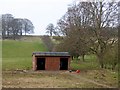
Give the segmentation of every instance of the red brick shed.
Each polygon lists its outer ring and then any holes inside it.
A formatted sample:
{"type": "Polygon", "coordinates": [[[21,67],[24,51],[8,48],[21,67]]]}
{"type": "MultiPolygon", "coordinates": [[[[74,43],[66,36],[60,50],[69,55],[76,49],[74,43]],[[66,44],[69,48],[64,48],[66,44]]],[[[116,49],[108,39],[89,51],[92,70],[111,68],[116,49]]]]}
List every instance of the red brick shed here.
{"type": "Polygon", "coordinates": [[[33,52],[32,56],[33,60],[32,63],[33,61],[33,68],[34,72],[36,70],[69,70],[70,68],[70,62],[71,58],[68,52],[33,52]]]}

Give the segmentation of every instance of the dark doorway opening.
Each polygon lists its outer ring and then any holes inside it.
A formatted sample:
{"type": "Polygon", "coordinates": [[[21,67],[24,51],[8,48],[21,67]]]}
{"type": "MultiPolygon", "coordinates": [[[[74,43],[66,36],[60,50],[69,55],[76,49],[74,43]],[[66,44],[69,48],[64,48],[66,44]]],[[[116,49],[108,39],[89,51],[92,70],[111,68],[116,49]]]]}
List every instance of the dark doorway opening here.
{"type": "Polygon", "coordinates": [[[60,58],[60,70],[68,70],[68,58],[60,58]]]}
{"type": "Polygon", "coordinates": [[[45,70],[45,58],[37,58],[37,70],[45,70]]]}

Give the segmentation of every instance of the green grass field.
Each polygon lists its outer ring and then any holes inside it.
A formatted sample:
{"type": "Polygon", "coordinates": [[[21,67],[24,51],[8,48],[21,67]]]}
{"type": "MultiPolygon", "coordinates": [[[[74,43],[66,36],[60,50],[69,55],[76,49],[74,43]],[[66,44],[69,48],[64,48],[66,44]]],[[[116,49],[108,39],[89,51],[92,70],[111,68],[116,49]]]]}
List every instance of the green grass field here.
{"type": "Polygon", "coordinates": [[[78,70],[76,69],[85,70],[93,70],[100,69],[100,67],[98,66],[100,66],[97,59],[95,55],[85,55],[85,61],[83,62],[80,57],[80,60],[72,60],[71,67],[73,70],[78,70]]]}
{"type": "MultiPolygon", "coordinates": [[[[7,70],[22,69],[32,69],[32,52],[37,51],[47,51],[46,47],[45,46],[42,42],[43,41],[34,41],[33,39],[32,43],[30,40],[30,42],[22,41],[6,40],[2,42],[2,57],[3,61],[2,59],[3,62],[2,66],[3,70],[7,70]]],[[[73,70],[82,69],[95,69],[99,68],[99,66],[95,56],[93,55],[86,55],[85,58],[85,62],[79,60],[75,60],[71,61],[71,66],[73,70]]]]}
{"type": "MultiPolygon", "coordinates": [[[[46,47],[45,46],[42,42],[41,40],[31,40],[33,41],[29,40],[25,41],[24,40],[20,41],[8,40],[4,40],[2,43],[2,69],[4,70],[8,70],[23,69],[32,69],[32,52],[39,51],[47,51],[46,47]]],[[[98,69],[99,67],[99,65],[96,59],[95,55],[86,55],[85,58],[85,62],[84,62],[80,60],[72,60],[71,63],[71,69],[75,70],[79,69],[83,70],[88,69],[98,69]]]]}
{"type": "Polygon", "coordinates": [[[45,51],[47,50],[43,43],[41,41],[35,42],[37,41],[33,42],[35,41],[31,42],[19,41],[8,40],[6,40],[2,42],[2,69],[4,70],[6,70],[10,69],[8,70],[15,69],[31,69],[32,67],[32,52],[37,51],[45,51]]]}
{"type": "Polygon", "coordinates": [[[81,87],[79,88],[90,87],[107,87],[102,84],[104,84],[110,86],[117,87],[118,83],[118,78],[117,76],[118,74],[119,73],[108,70],[102,69],[99,68],[99,64],[95,55],[87,55],[86,54],[84,63],[81,59],[79,60],[72,60],[71,62],[71,66],[72,70],[77,70],[77,69],[81,70],[80,74],[66,72],[67,73],[61,72],[57,73],[53,72],[47,74],[47,72],[44,72],[44,71],[39,73],[35,72],[23,73],[22,71],[20,74],[19,70],[16,72],[17,69],[25,70],[26,68],[29,72],[29,70],[32,70],[32,52],[37,51],[47,51],[46,47],[45,46],[42,42],[41,40],[36,41],[36,40],[25,41],[25,40],[20,41],[8,40],[4,40],[2,43],[2,61],[3,79],[3,87],[28,87],[26,88],[35,87],[36,89],[36,85],[38,87],[55,87],[53,86],[60,87],[65,87],[76,88],[81,87]],[[42,77],[41,75],[40,77],[41,73],[43,73],[42,77]],[[46,84],[47,83],[49,84],[46,84]],[[103,85],[100,85],[101,84],[103,85]]]}

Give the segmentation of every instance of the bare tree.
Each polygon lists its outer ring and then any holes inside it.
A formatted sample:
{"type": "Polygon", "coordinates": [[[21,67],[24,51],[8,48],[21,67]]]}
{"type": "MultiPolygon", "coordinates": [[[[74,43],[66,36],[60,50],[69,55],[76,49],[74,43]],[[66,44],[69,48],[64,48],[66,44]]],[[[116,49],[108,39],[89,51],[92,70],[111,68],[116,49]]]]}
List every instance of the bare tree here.
{"type": "Polygon", "coordinates": [[[118,8],[117,3],[111,2],[112,3],[100,2],[92,2],[88,3],[83,3],[81,4],[81,8],[82,8],[88,12],[89,14],[89,19],[91,23],[91,26],[89,25],[88,29],[89,27],[93,27],[89,29],[91,30],[88,30],[92,33],[90,35],[88,34],[90,38],[89,39],[90,43],[95,47],[90,47],[90,48],[97,56],[102,68],[104,67],[103,58],[103,56],[106,50],[106,47],[111,45],[111,46],[116,42],[116,38],[117,38],[116,34],[115,34],[111,36],[112,30],[109,29],[114,29],[112,28],[117,27],[117,26],[116,22],[117,24],[118,8]]]}
{"type": "MultiPolygon", "coordinates": [[[[115,42],[116,44],[117,38],[117,34],[118,20],[117,22],[118,16],[118,4],[115,2],[107,2],[104,1],[100,2],[81,2],[77,5],[74,5],[68,9],[68,11],[65,15],[65,19],[59,20],[62,21],[63,21],[63,24],[59,23],[61,27],[61,31],[63,31],[67,33],[66,35],[69,36],[69,34],[75,36],[75,32],[79,33],[79,35],[76,34],[77,35],[76,39],[73,43],[78,40],[79,42],[83,42],[82,44],[87,47],[94,53],[95,53],[98,58],[99,61],[102,68],[104,67],[104,66],[103,60],[104,62],[103,54],[104,56],[105,52],[107,49],[106,47],[114,45],[115,42]]],[[[80,43],[81,47],[83,46],[80,43]]],[[[77,48],[77,43],[76,46],[77,48]]],[[[69,40],[71,40],[70,38],[69,40]]]]}

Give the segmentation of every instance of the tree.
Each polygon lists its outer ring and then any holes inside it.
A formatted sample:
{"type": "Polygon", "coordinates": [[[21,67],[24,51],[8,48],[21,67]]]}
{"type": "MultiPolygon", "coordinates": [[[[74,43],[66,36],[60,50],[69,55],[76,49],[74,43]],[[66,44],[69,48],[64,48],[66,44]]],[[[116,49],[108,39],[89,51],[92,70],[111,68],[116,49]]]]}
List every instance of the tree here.
{"type": "MultiPolygon", "coordinates": [[[[59,28],[60,26],[60,31],[65,32],[67,37],[69,37],[69,33],[70,33],[74,36],[75,35],[74,32],[79,31],[79,36],[78,34],[74,42],[78,41],[77,40],[77,38],[79,38],[78,40],[83,42],[81,46],[85,46],[91,50],[98,58],[99,62],[101,66],[101,68],[104,68],[104,60],[103,55],[106,53],[104,52],[108,49],[105,47],[111,46],[115,44],[117,40],[117,34],[118,30],[117,29],[118,24],[117,18],[118,20],[118,4],[115,2],[107,2],[104,1],[100,2],[81,2],[77,5],[74,5],[70,7],[69,8],[66,14],[65,13],[65,18],[60,20],[59,21],[63,22],[58,24],[59,28]]],[[[77,47],[78,44],[74,45],[77,47]]],[[[71,40],[70,38],[69,40],[71,40]]]]}
{"type": "Polygon", "coordinates": [[[83,3],[82,2],[81,7],[89,13],[89,19],[91,23],[91,26],[89,25],[88,29],[89,27],[93,27],[88,31],[92,33],[90,35],[88,34],[90,38],[89,37],[90,44],[93,44],[91,45],[95,47],[90,47],[91,50],[95,53],[98,58],[99,61],[102,68],[104,67],[104,62],[103,55],[104,55],[107,48],[105,47],[107,47],[114,44],[116,41],[117,35],[111,32],[113,31],[109,29],[116,29],[113,27],[117,27],[116,24],[117,26],[116,21],[117,23],[118,10],[117,12],[118,8],[117,3],[111,2],[112,3],[107,3],[103,1],[104,2],[97,2],[83,3]],[[110,42],[111,40],[111,44],[110,42]],[[111,35],[112,34],[114,35],[111,35]]]}
{"type": "Polygon", "coordinates": [[[0,17],[0,40],[2,37],[2,17],[0,17]]]}
{"type": "Polygon", "coordinates": [[[63,41],[62,44],[59,44],[63,46],[61,47],[59,46],[58,50],[59,48],[62,50],[65,51],[63,50],[69,51],[71,55],[78,58],[78,56],[82,56],[83,61],[84,61],[84,57],[86,53],[87,54],[89,50],[89,48],[87,46],[87,42],[83,41],[87,38],[85,36],[87,35],[83,34],[86,32],[84,25],[83,27],[84,23],[83,25],[84,22],[80,22],[79,19],[80,21],[80,16],[82,15],[79,15],[78,8],[75,6],[77,5],[70,7],[69,6],[68,11],[64,16],[64,17],[60,19],[58,23],[58,27],[62,30],[59,30],[64,33],[62,34],[66,36],[63,41]],[[61,49],[61,48],[65,48],[63,49],[61,49]]]}
{"type": "Polygon", "coordinates": [[[14,39],[18,38],[19,29],[20,31],[21,29],[21,22],[20,24],[19,19],[13,19],[11,23],[11,26],[12,30],[11,34],[13,38],[14,39]]]}
{"type": "Polygon", "coordinates": [[[110,69],[114,70],[118,62],[118,42],[117,42],[113,45],[115,46],[110,47],[112,46],[106,48],[109,48],[107,49],[105,54],[103,56],[104,60],[105,68],[112,68],[110,69]]]}
{"type": "Polygon", "coordinates": [[[66,36],[67,34],[69,29],[66,27],[68,27],[68,23],[66,19],[66,15],[64,15],[57,23],[57,29],[60,34],[66,36]]]}
{"type": "Polygon", "coordinates": [[[25,36],[27,32],[29,34],[34,33],[34,27],[31,21],[27,19],[17,18],[15,18],[11,15],[13,14],[3,14],[2,17],[2,35],[3,39],[8,38],[13,38],[14,39],[18,38],[18,37],[23,35],[24,32],[25,34],[25,36]]]}
{"type": "Polygon", "coordinates": [[[50,34],[51,37],[55,31],[54,25],[51,23],[47,26],[46,30],[48,30],[45,32],[50,34]]]}
{"type": "Polygon", "coordinates": [[[34,27],[32,23],[29,19],[23,19],[24,30],[25,36],[27,32],[29,34],[35,33],[34,32],[34,27]]]}
{"type": "Polygon", "coordinates": [[[3,39],[8,36],[8,38],[11,31],[11,23],[14,18],[12,14],[3,14],[2,17],[2,35],[3,39]]]}

